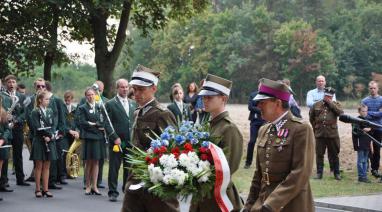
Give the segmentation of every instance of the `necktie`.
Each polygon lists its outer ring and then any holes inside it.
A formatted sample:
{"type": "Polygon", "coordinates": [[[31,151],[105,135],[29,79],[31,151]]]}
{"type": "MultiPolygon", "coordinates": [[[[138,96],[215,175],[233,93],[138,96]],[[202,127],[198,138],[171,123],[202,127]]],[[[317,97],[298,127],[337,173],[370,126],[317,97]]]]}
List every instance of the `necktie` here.
{"type": "Polygon", "coordinates": [[[124,108],[127,115],[129,115],[129,107],[128,103],[126,99],[123,99],[122,103],[124,108]]]}

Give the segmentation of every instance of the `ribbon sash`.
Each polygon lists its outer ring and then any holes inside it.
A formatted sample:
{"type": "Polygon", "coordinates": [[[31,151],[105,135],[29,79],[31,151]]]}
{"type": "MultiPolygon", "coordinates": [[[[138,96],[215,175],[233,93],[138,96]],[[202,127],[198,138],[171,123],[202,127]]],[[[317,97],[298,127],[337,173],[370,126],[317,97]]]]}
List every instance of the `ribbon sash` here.
{"type": "Polygon", "coordinates": [[[213,158],[215,169],[216,178],[214,190],[214,195],[217,203],[222,212],[228,212],[232,210],[233,206],[227,195],[226,191],[229,183],[230,181],[230,169],[227,160],[223,151],[221,148],[210,142],[209,147],[210,150],[213,158]]]}

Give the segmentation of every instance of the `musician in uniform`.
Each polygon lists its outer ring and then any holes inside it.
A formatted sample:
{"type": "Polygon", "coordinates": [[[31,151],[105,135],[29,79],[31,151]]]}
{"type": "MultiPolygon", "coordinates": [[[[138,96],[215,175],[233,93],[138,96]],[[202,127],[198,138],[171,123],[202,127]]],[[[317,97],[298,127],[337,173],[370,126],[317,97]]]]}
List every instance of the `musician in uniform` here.
{"type": "MultiPolygon", "coordinates": [[[[8,148],[5,148],[5,144],[6,146],[10,137],[10,130],[8,126],[7,111],[6,113],[5,109],[0,105],[0,176],[2,172],[2,166],[4,165],[4,161],[8,161],[8,152],[9,152],[8,148]]],[[[0,102],[1,104],[2,103],[2,99],[0,96],[0,102]]],[[[4,200],[1,197],[0,196],[0,201],[4,200]]]]}
{"type": "MultiPolygon", "coordinates": [[[[153,133],[162,134],[161,129],[165,129],[169,125],[176,127],[176,120],[172,113],[162,106],[155,98],[155,94],[157,90],[157,86],[159,79],[159,73],[140,65],[138,65],[132,76],[131,84],[134,90],[135,99],[139,107],[136,111],[132,134],[132,143],[137,147],[144,151],[150,147],[151,139],[148,137],[155,137],[153,133]]],[[[176,199],[162,200],[151,194],[144,188],[139,185],[140,181],[130,175],[125,187],[125,193],[122,210],[124,212],[163,211],[178,211],[178,202],[176,199]]]]}
{"type": "MultiPolygon", "coordinates": [[[[198,95],[202,96],[205,109],[205,111],[210,113],[210,124],[211,128],[210,131],[211,137],[219,137],[221,138],[216,145],[223,149],[230,169],[231,176],[237,171],[240,165],[243,149],[243,137],[238,128],[233,122],[228,113],[225,109],[232,85],[232,82],[223,78],[210,74],[208,74],[202,87],[198,95]]],[[[212,198],[207,198],[197,204],[193,204],[190,211],[209,212],[220,211],[218,204],[213,196],[212,198]]],[[[231,179],[226,191],[227,195],[233,206],[233,211],[240,211],[243,206],[243,201],[239,195],[239,193],[231,179]]]]}
{"type": "Polygon", "coordinates": [[[32,111],[30,117],[30,129],[33,137],[32,144],[32,149],[31,151],[30,160],[33,160],[35,164],[35,194],[36,198],[40,198],[44,196],[49,197],[53,197],[52,193],[49,192],[49,185],[48,187],[49,180],[50,170],[49,172],[51,161],[57,160],[57,153],[55,141],[56,139],[54,126],[56,117],[53,112],[49,105],[51,99],[49,93],[46,91],[42,91],[37,94],[36,99],[36,107],[32,111]],[[42,178],[42,185],[43,191],[40,190],[41,187],[40,183],[42,178]]]}
{"type": "MultiPolygon", "coordinates": [[[[3,165],[1,170],[0,185],[0,192],[13,192],[13,190],[9,188],[8,177],[8,158],[3,161],[3,165]]],[[[12,101],[8,95],[7,94],[6,96],[4,92],[0,92],[1,104],[2,107],[6,110],[7,110],[11,107],[12,103],[12,101]]],[[[12,134],[10,129],[9,141],[10,140],[12,139],[12,134]]],[[[0,88],[1,86],[1,79],[0,81],[0,88]]]]}
{"type": "Polygon", "coordinates": [[[166,107],[173,113],[178,123],[179,122],[186,121],[190,121],[192,120],[190,106],[189,104],[183,102],[184,97],[184,93],[182,87],[180,86],[175,87],[173,86],[172,92],[171,97],[172,95],[173,102],[166,107]]]}
{"type": "Polygon", "coordinates": [[[261,79],[259,92],[254,99],[260,102],[257,105],[261,111],[263,119],[268,122],[260,128],[258,136],[256,162],[256,167],[244,211],[302,211],[307,212],[314,211],[313,199],[309,181],[309,178],[312,171],[314,155],[314,137],[312,128],[310,124],[292,115],[290,111],[288,102],[290,95],[288,87],[282,83],[267,79],[261,79]]]}
{"type": "Polygon", "coordinates": [[[81,128],[80,137],[83,141],[82,152],[82,158],[85,162],[85,174],[86,178],[85,185],[85,195],[95,194],[96,195],[102,195],[99,191],[97,186],[97,182],[99,167],[99,160],[104,159],[106,155],[105,148],[104,149],[105,142],[104,136],[105,124],[105,115],[99,104],[96,104],[95,100],[96,92],[91,86],[85,90],[85,94],[87,102],[84,104],[78,107],[78,122],[81,128]]]}
{"type": "Polygon", "coordinates": [[[30,184],[24,181],[23,161],[22,152],[24,139],[23,138],[23,127],[25,119],[25,113],[23,105],[24,99],[25,101],[25,96],[17,91],[16,92],[17,86],[16,77],[12,75],[9,75],[4,78],[6,89],[4,93],[5,95],[9,96],[12,101],[12,105],[8,112],[10,121],[10,125],[12,129],[12,137],[11,141],[13,154],[12,153],[13,159],[13,163],[15,168],[16,180],[16,184],[22,186],[29,186],[30,184]]]}
{"type": "Polygon", "coordinates": [[[316,156],[317,174],[316,179],[322,179],[323,174],[324,162],[324,155],[327,147],[330,167],[333,167],[334,176],[336,180],[341,180],[339,168],[339,159],[338,155],[340,151],[340,141],[338,132],[337,119],[343,112],[342,105],[338,102],[333,100],[333,96],[335,95],[335,88],[327,87],[324,92],[324,96],[323,100],[314,103],[309,113],[310,122],[313,127],[316,140],[316,156]]]}
{"type": "Polygon", "coordinates": [[[134,119],[134,112],[136,108],[136,104],[134,100],[129,100],[127,97],[129,89],[129,85],[126,79],[121,78],[116,81],[117,95],[106,103],[105,106],[111,122],[111,128],[107,127],[107,133],[109,137],[109,161],[108,184],[109,192],[108,190],[109,201],[115,202],[120,193],[117,191],[118,181],[118,175],[121,164],[122,164],[123,174],[123,178],[122,189],[123,191],[127,179],[128,173],[126,159],[128,152],[127,148],[131,148],[130,139],[130,134],[132,126],[134,119]],[[113,150],[113,147],[118,147],[117,149],[118,151],[113,150]]]}

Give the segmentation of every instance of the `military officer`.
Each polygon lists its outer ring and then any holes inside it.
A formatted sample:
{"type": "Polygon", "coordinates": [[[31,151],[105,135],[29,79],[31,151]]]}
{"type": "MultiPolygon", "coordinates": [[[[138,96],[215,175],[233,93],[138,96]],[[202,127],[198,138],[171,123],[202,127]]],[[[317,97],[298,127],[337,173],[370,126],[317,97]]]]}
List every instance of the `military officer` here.
{"type": "MultiPolygon", "coordinates": [[[[159,73],[152,70],[141,65],[138,65],[132,76],[131,84],[134,90],[135,99],[139,107],[136,111],[136,116],[132,131],[132,143],[139,148],[146,151],[150,146],[151,141],[149,137],[154,137],[154,133],[161,134],[161,129],[165,129],[169,125],[176,127],[176,120],[172,113],[160,104],[155,98],[155,94],[157,90],[157,86],[159,79],[159,73]]],[[[139,181],[135,180],[133,176],[130,175],[125,187],[125,193],[122,210],[123,212],[158,211],[178,211],[179,204],[176,199],[162,200],[151,194],[145,189],[140,186],[139,181]]]]}
{"type": "Polygon", "coordinates": [[[24,181],[23,162],[22,152],[23,144],[23,126],[25,119],[25,113],[23,105],[22,105],[26,97],[20,93],[16,91],[17,87],[16,77],[12,75],[7,75],[4,80],[6,87],[4,94],[10,97],[14,106],[10,123],[12,130],[12,137],[11,141],[13,153],[13,161],[15,168],[16,177],[17,181],[16,184],[22,186],[29,186],[30,184],[24,181]]]}
{"type": "Polygon", "coordinates": [[[136,104],[134,100],[129,100],[127,97],[129,89],[129,85],[126,79],[121,78],[116,81],[117,95],[106,103],[105,107],[110,118],[111,123],[113,128],[106,127],[107,133],[109,136],[109,161],[108,184],[109,190],[108,195],[110,201],[115,202],[119,194],[117,190],[118,180],[118,175],[121,164],[123,165],[123,180],[122,189],[123,191],[126,182],[128,173],[127,164],[125,159],[128,153],[128,148],[132,147],[130,143],[130,134],[132,126],[134,119],[134,112],[136,108],[136,104]],[[113,150],[114,145],[118,145],[118,152],[113,150]]]}
{"type": "Polygon", "coordinates": [[[312,127],[301,119],[293,116],[289,110],[289,105],[288,103],[290,95],[288,87],[282,83],[267,79],[261,79],[259,92],[253,99],[259,101],[258,106],[261,111],[262,117],[269,122],[262,126],[259,130],[255,172],[253,178],[250,190],[245,207],[245,211],[302,211],[307,212],[314,211],[313,200],[309,181],[309,177],[312,171],[314,150],[314,139],[312,127]]]}
{"type": "Polygon", "coordinates": [[[340,143],[338,131],[337,120],[338,116],[344,112],[341,105],[339,102],[333,101],[333,97],[335,94],[335,88],[327,87],[324,92],[324,99],[315,103],[310,110],[309,114],[310,122],[314,129],[314,133],[316,140],[316,155],[317,175],[316,179],[322,179],[323,174],[324,162],[324,155],[327,147],[330,167],[333,167],[334,176],[336,180],[341,180],[339,169],[339,159],[338,155],[340,151],[340,143]]]}
{"type": "MultiPolygon", "coordinates": [[[[238,128],[233,122],[228,113],[225,109],[232,85],[232,82],[223,78],[210,74],[208,74],[202,88],[198,95],[203,97],[203,100],[205,111],[210,113],[210,133],[212,137],[219,137],[221,138],[216,145],[223,149],[229,165],[231,175],[237,171],[239,167],[243,150],[243,137],[238,128]]],[[[193,204],[190,211],[207,212],[220,211],[220,210],[215,198],[209,198],[200,202],[196,205],[193,204]]],[[[227,195],[233,206],[233,211],[239,211],[243,206],[243,200],[240,198],[239,193],[232,181],[231,181],[226,191],[227,195]]]]}

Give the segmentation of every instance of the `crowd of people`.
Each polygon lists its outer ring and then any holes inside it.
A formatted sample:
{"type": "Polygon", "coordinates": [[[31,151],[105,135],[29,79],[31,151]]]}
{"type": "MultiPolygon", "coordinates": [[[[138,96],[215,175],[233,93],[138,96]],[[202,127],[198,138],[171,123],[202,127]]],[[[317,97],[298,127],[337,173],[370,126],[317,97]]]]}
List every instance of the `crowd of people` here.
{"type": "MultiPolygon", "coordinates": [[[[109,166],[107,183],[109,200],[115,202],[118,198],[118,175],[120,168],[130,166],[125,159],[129,150],[133,145],[145,151],[150,147],[152,137],[168,126],[178,127],[181,121],[191,121],[198,123],[210,121],[210,135],[220,137],[218,146],[223,149],[232,175],[238,170],[243,152],[243,136],[225,109],[233,83],[226,79],[210,74],[200,82],[200,89],[195,82],[190,83],[184,90],[178,82],[171,87],[170,96],[171,103],[166,108],[156,100],[155,95],[158,89],[159,73],[139,64],[129,81],[122,78],[115,81],[116,95],[109,100],[102,95],[104,84],[98,80],[91,86],[86,88],[78,104],[74,104],[74,91],[66,91],[63,100],[52,93],[52,85],[40,77],[34,81],[34,94],[27,96],[23,85],[17,83],[17,78],[11,74],[4,78],[4,90],[0,95],[0,165],[1,171],[0,192],[11,192],[8,181],[8,159],[11,148],[17,186],[31,186],[27,181],[35,182],[34,194],[36,198],[53,197],[52,189],[60,189],[69,182],[65,180],[71,176],[67,175],[65,154],[74,140],[81,140],[81,156],[84,166],[84,195],[101,195],[99,188],[105,187],[102,181],[104,159],[109,159],[109,166]],[[29,178],[25,179],[22,155],[24,132],[28,132],[30,159],[34,164],[34,168],[29,178]]],[[[316,179],[323,179],[324,155],[327,148],[330,168],[336,180],[341,180],[339,159],[340,145],[337,123],[337,119],[343,112],[341,104],[336,101],[335,90],[326,86],[325,76],[317,76],[316,81],[316,88],[307,93],[306,105],[310,108],[309,115],[310,124],[302,119],[300,107],[294,98],[290,83],[287,79],[277,81],[261,79],[257,90],[251,93],[248,104],[250,125],[250,136],[244,168],[250,168],[253,160],[253,151],[257,143],[256,167],[247,201],[243,202],[233,182],[228,183],[227,195],[233,206],[233,211],[278,211],[282,209],[286,211],[314,211],[309,179],[313,165],[313,157],[316,157],[317,174],[316,179]]],[[[158,207],[165,211],[178,211],[179,205],[176,199],[160,199],[149,192],[127,169],[123,168],[122,189],[124,193],[122,211],[155,211],[158,207]]],[[[354,125],[353,134],[354,149],[358,152],[357,164],[360,182],[370,182],[367,177],[367,171],[370,167],[372,175],[379,178],[379,146],[372,142],[367,133],[378,140],[382,139],[382,131],[364,126],[354,125]],[[370,166],[367,160],[370,153],[370,166]]],[[[369,83],[370,96],[363,99],[359,111],[361,119],[366,119],[378,124],[382,122],[382,98],[378,94],[378,84],[373,81],[369,83]]],[[[217,199],[209,198],[191,205],[190,211],[219,211],[217,199]]]]}

